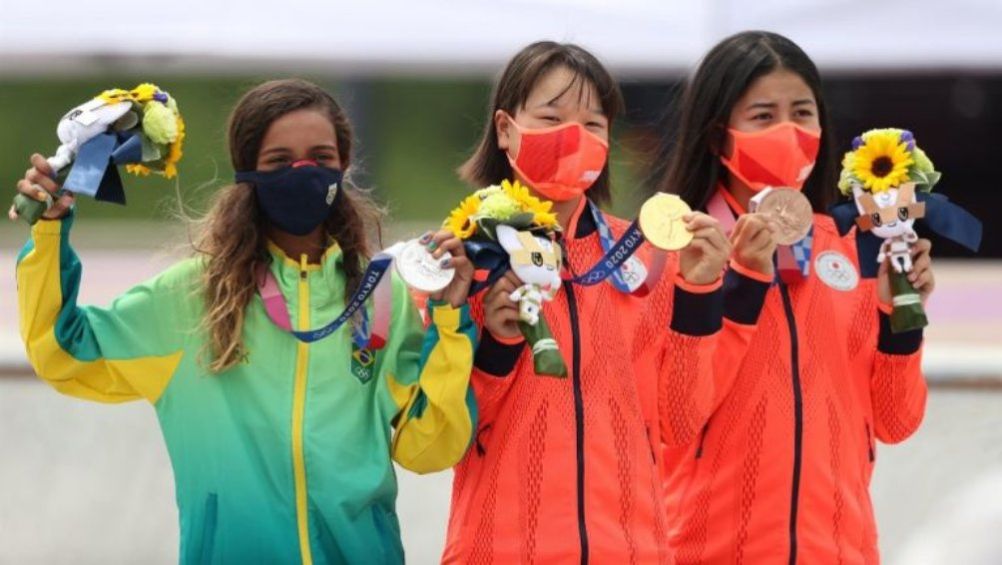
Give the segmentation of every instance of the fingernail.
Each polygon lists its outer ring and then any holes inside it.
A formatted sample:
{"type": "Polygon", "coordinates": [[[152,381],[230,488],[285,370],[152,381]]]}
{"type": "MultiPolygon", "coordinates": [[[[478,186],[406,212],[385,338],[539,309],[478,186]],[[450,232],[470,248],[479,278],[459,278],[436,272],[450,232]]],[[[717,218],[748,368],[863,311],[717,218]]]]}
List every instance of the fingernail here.
{"type": "Polygon", "coordinates": [[[436,242],[432,241],[428,243],[427,248],[429,251],[433,251],[437,248],[438,244],[436,242]]]}
{"type": "Polygon", "coordinates": [[[445,258],[440,262],[440,266],[443,268],[448,268],[450,264],[451,260],[449,258],[445,258]]]}
{"type": "Polygon", "coordinates": [[[43,202],[47,201],[48,197],[47,193],[44,191],[37,191],[35,196],[37,200],[43,202]]]}
{"type": "Polygon", "coordinates": [[[432,236],[432,232],[429,231],[424,234],[420,239],[420,243],[425,244],[430,240],[432,236]]]}

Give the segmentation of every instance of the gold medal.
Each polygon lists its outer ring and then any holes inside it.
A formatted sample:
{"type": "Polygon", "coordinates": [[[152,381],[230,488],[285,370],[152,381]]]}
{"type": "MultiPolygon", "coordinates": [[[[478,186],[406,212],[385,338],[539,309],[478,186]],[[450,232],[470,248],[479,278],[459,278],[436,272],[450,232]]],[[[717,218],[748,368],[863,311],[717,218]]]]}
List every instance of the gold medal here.
{"type": "Polygon", "coordinates": [[[674,251],[679,250],[687,246],[693,238],[692,233],[687,230],[682,216],[691,212],[690,208],[681,198],[676,195],[664,193],[658,193],[647,200],[642,206],[639,216],[639,226],[645,237],[651,244],[660,249],[668,251],[674,251]]]}

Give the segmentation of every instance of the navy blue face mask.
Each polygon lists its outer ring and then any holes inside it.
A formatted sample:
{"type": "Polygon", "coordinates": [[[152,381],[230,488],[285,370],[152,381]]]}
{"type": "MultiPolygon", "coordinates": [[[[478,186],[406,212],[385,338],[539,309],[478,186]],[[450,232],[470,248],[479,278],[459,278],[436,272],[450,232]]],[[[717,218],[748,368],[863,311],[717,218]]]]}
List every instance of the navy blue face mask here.
{"type": "Polygon", "coordinates": [[[236,173],[234,180],[254,185],[257,199],[262,211],[269,221],[281,230],[296,235],[307,235],[322,224],[339,200],[342,190],[343,174],[341,170],[316,165],[316,161],[304,160],[274,171],[245,171],[236,173]]]}

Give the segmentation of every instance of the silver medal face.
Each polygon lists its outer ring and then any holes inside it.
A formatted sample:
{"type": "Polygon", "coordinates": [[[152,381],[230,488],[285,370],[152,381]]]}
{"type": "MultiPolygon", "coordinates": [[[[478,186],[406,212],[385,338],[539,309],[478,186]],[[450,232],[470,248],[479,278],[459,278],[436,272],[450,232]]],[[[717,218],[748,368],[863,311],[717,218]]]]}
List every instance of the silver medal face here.
{"type": "Polygon", "coordinates": [[[394,262],[398,273],[408,286],[419,291],[431,293],[444,289],[452,280],[455,274],[455,269],[443,269],[439,263],[452,255],[445,253],[440,259],[435,259],[425,246],[416,239],[405,243],[394,262]]]}

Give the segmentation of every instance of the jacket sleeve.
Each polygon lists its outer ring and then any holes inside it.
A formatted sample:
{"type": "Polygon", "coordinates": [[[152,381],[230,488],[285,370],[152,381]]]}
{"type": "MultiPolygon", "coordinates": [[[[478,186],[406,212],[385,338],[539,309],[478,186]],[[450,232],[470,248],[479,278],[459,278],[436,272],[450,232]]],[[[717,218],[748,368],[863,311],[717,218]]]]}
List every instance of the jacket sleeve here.
{"type": "Polygon", "coordinates": [[[134,287],[106,308],[76,305],[83,267],[69,243],[69,234],[73,221],[72,215],[59,221],[41,221],[33,226],[30,238],[18,257],[16,271],[20,330],[29,361],[39,377],[64,394],[101,402],[119,402],[143,398],[156,403],[181,361],[185,334],[194,328],[185,328],[177,319],[178,303],[185,287],[181,274],[186,268],[184,262],[152,280],[134,287]]]}
{"type": "Polygon", "coordinates": [[[477,408],[469,385],[476,342],[476,332],[467,304],[458,309],[446,304],[429,303],[429,327],[423,330],[419,314],[411,301],[405,285],[395,278],[393,297],[394,309],[390,340],[381,359],[379,371],[399,409],[395,419],[395,430],[392,442],[392,457],[402,466],[418,473],[430,473],[451,467],[460,460],[471,443],[477,418],[477,408]]]}
{"type": "Polygon", "coordinates": [[[668,327],[662,330],[663,346],[659,348],[660,358],[658,364],[657,384],[658,414],[662,444],[669,447],[688,444],[695,439],[709,417],[713,399],[714,367],[713,358],[717,347],[722,324],[722,300],[721,281],[708,285],[691,285],[678,274],[674,274],[670,320],[668,327]]]}
{"type": "Polygon", "coordinates": [[[483,324],[484,317],[482,299],[485,293],[481,293],[471,298],[470,302],[472,318],[477,326],[482,328],[479,341],[474,358],[474,366],[471,378],[471,383],[478,407],[479,420],[485,424],[491,422],[502,405],[515,379],[515,375],[521,368],[521,364],[525,362],[531,363],[531,358],[526,352],[525,339],[520,337],[510,340],[497,338],[490,333],[483,324]]]}
{"type": "Polygon", "coordinates": [[[921,329],[896,334],[891,331],[890,322],[891,306],[878,304],[879,326],[876,351],[873,358],[870,380],[870,390],[874,421],[874,432],[877,438],[886,443],[897,443],[906,439],[917,430],[924,416],[927,393],[927,387],[921,367],[923,333],[921,329]]]}
{"type": "Polygon", "coordinates": [[[723,323],[719,344],[713,357],[714,371],[714,398],[711,410],[711,415],[721,405],[731,390],[757,329],[758,319],[765,302],[766,295],[772,282],[770,277],[744,267],[732,260],[723,278],[723,323]]]}

